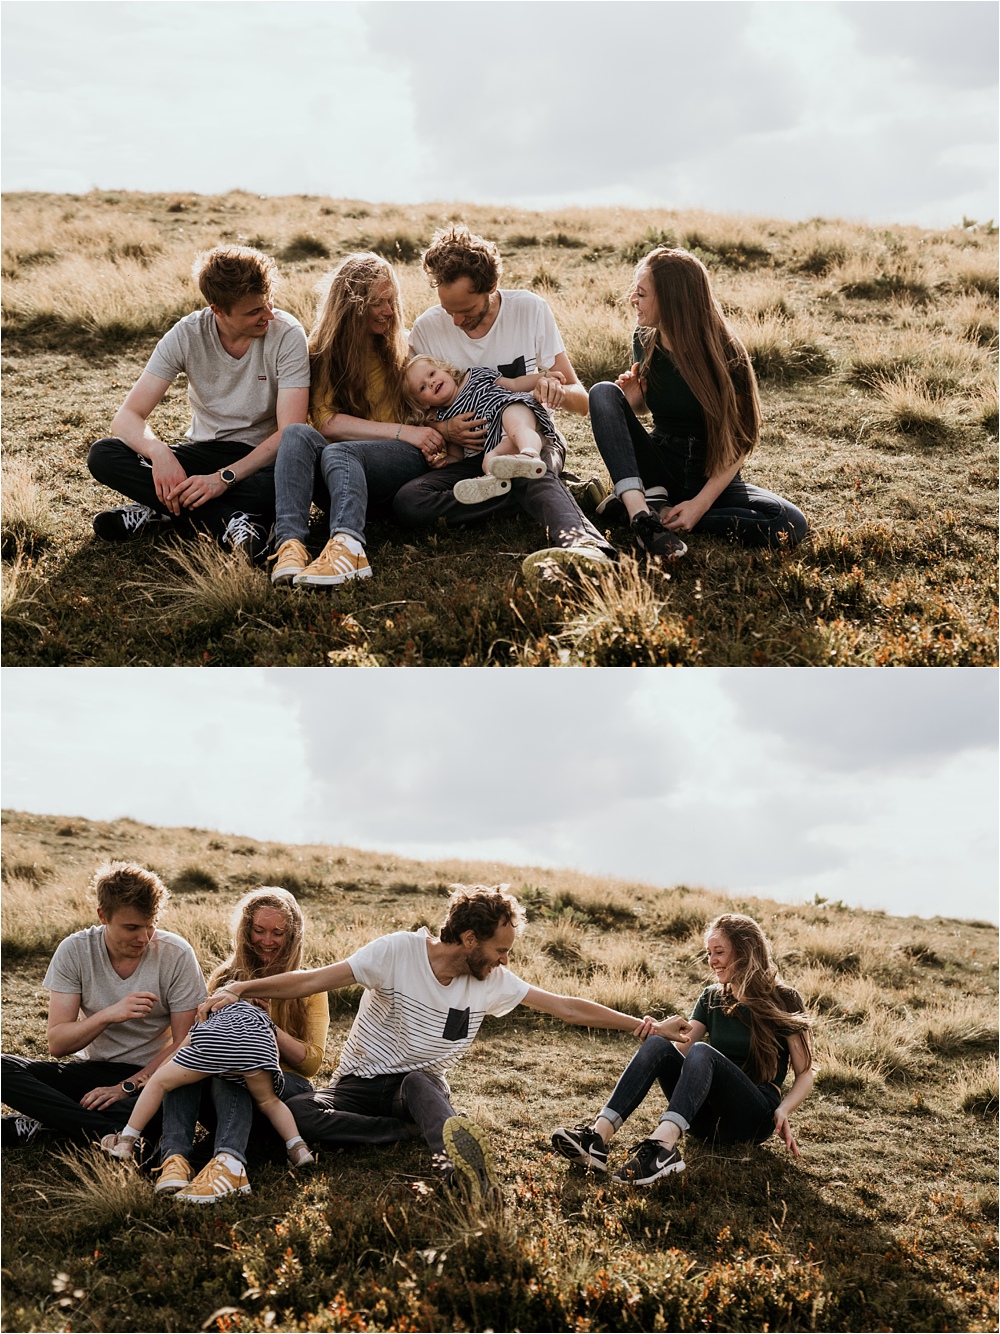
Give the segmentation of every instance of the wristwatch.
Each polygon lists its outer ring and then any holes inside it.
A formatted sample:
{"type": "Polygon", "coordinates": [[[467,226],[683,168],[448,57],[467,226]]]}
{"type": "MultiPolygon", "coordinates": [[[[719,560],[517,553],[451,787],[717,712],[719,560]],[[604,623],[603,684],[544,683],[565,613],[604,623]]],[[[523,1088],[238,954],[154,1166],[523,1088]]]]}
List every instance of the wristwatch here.
{"type": "Polygon", "coordinates": [[[228,487],[234,484],[238,480],[235,473],[231,468],[227,467],[220,470],[219,475],[221,479],[228,487]]]}
{"type": "Polygon", "coordinates": [[[121,1081],[121,1086],[124,1093],[128,1095],[133,1095],[139,1091],[140,1085],[133,1079],[125,1079],[121,1081]]]}

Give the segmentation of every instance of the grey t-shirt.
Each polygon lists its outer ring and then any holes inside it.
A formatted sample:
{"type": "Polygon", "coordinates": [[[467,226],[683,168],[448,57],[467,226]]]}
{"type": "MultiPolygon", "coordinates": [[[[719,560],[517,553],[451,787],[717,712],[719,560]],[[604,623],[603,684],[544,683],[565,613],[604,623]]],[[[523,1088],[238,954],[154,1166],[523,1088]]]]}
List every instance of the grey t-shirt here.
{"type": "Polygon", "coordinates": [[[119,1001],[132,992],[147,991],[160,997],[146,1017],[110,1025],[85,1048],[75,1054],[77,1059],[128,1062],[143,1066],[171,1042],[170,1014],[196,1009],[207,994],[204,979],[191,945],[178,935],[157,929],[130,977],[122,979],[113,969],[104,940],[104,927],[100,924],[75,933],[61,942],[51,960],[43,984],[49,991],[81,995],[80,1011],[86,1018],[119,1001]]]}
{"type": "Polygon", "coordinates": [[[310,387],[310,376],[307,340],[301,324],[288,313],[276,309],[264,337],[254,339],[241,359],[233,358],[222,346],[214,314],[209,307],[182,318],[159,341],[145,369],[161,379],[173,381],[180,372],[187,374],[193,419],[185,437],[193,443],[230,440],[257,446],[277,430],[276,403],[278,389],[310,387]]]}

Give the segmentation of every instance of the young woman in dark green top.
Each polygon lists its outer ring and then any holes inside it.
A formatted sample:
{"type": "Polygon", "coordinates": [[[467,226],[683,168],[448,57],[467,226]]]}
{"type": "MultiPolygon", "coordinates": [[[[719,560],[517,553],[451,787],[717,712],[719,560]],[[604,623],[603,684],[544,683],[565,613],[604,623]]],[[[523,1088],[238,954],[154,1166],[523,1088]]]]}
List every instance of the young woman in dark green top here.
{"type": "Polygon", "coordinates": [[[740,914],[724,914],[710,923],[705,939],[708,962],[717,980],[702,992],[691,1016],[690,1028],[682,1041],[668,1041],[659,1025],[650,1019],[653,1034],[644,1040],[593,1125],[556,1129],[551,1142],[562,1155],[596,1171],[607,1171],[607,1144],[658,1081],[670,1104],[652,1135],[635,1146],[628,1162],[614,1174],[614,1179],[647,1186],[660,1177],[685,1168],[677,1143],[688,1129],[699,1139],[729,1143],[759,1143],[776,1133],[796,1157],[800,1154],[789,1123],[789,1114],[809,1094],[813,1081],[808,1018],[801,997],[780,978],[766,937],[756,920],[740,914]],[[781,1092],[790,1062],[795,1078],[785,1094],[781,1092]]]}
{"type": "Polygon", "coordinates": [[[809,530],[805,517],[791,502],[742,480],[739,469],[756,444],[760,428],[760,407],[755,377],[747,351],[729,327],[712,292],[707,268],[688,251],[659,247],[638,265],[630,298],[637,317],[632,366],[615,381],[595,384],[588,397],[595,440],[639,544],[650,552],[675,560],[688,550],[679,534],[693,532],[721,535],[748,547],[797,543],[809,530]],[[649,410],[654,428],[647,432],[636,415],[649,410]]]}

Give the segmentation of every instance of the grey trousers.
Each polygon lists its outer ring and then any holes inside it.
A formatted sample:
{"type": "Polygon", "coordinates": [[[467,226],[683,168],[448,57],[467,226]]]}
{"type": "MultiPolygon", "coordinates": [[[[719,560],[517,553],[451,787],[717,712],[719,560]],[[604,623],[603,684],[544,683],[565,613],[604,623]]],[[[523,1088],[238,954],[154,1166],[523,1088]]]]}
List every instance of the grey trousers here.
{"type": "Polygon", "coordinates": [[[445,1121],[455,1114],[444,1086],[439,1079],[422,1071],[413,1071],[406,1074],[393,1074],[367,1079],[351,1075],[342,1076],[335,1086],[291,1098],[288,1103],[300,1132],[307,1141],[335,1147],[388,1144],[411,1138],[417,1129],[435,1154],[445,1155],[442,1131],[445,1121]]]}

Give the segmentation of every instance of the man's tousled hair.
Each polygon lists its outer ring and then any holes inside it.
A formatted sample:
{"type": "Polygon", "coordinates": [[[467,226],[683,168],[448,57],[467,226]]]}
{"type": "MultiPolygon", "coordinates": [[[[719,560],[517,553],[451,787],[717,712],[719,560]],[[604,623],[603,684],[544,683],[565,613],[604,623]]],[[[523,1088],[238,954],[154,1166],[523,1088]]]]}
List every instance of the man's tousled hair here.
{"type": "Polygon", "coordinates": [[[526,919],[524,910],[515,896],[511,894],[509,885],[499,885],[494,887],[455,885],[451,887],[447,916],[440,932],[440,940],[446,944],[460,944],[463,933],[472,929],[479,941],[489,940],[499,927],[510,925],[519,933],[523,929],[526,919]]]}
{"type": "Polygon", "coordinates": [[[276,263],[271,257],[252,247],[232,245],[217,247],[197,255],[192,270],[192,275],[208,305],[216,306],[228,314],[237,303],[253,295],[260,295],[268,302],[279,279],[276,263]]]}
{"type": "Polygon", "coordinates": [[[121,861],[113,861],[102,864],[95,873],[92,885],[99,909],[109,920],[118,910],[133,909],[154,922],[169,896],[169,891],[156,873],[136,863],[121,861]]]}
{"type": "Polygon", "coordinates": [[[463,224],[453,224],[434,233],[429,247],[423,256],[423,267],[434,287],[453,283],[463,276],[469,278],[474,294],[490,293],[497,287],[502,271],[502,260],[497,245],[474,234],[463,224]]]}

